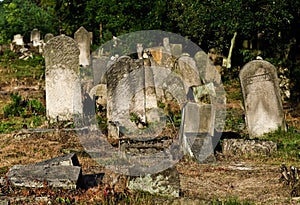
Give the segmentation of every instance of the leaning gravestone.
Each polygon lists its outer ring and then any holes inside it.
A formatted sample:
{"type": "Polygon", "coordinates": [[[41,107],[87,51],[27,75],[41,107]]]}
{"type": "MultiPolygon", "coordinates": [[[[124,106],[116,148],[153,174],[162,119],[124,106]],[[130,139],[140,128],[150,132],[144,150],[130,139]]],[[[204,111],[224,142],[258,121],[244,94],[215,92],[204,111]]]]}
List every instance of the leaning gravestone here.
{"type": "Polygon", "coordinates": [[[47,116],[51,122],[59,120],[60,121],[64,121],[73,120],[75,115],[81,116],[83,111],[82,109],[81,88],[80,80],[79,75],[79,51],[77,43],[71,38],[64,35],[60,35],[49,40],[45,47],[46,81],[46,104],[47,116]]]}
{"type": "Polygon", "coordinates": [[[272,64],[266,61],[262,60],[255,60],[246,64],[240,72],[239,76],[241,83],[244,101],[245,110],[246,114],[246,122],[249,134],[251,138],[258,137],[269,132],[274,131],[279,128],[285,130],[285,121],[278,82],[277,74],[276,69],[272,64]]]}
{"type": "Polygon", "coordinates": [[[80,51],[79,60],[79,64],[85,67],[89,65],[90,65],[90,47],[91,43],[90,34],[84,27],[80,27],[75,33],[74,36],[75,41],[78,43],[80,51]]]}

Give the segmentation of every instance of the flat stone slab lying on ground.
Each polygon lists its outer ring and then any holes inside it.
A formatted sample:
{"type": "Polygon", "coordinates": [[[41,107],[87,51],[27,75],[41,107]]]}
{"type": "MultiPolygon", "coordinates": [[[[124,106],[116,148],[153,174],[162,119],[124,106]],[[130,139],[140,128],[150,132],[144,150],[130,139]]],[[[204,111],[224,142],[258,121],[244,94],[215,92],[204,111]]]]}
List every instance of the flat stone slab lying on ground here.
{"type": "Polygon", "coordinates": [[[240,139],[224,139],[222,145],[222,150],[223,154],[227,155],[246,156],[269,156],[275,152],[277,151],[277,145],[275,142],[269,141],[248,140],[240,139]]]}
{"type": "Polygon", "coordinates": [[[8,180],[15,186],[19,186],[35,188],[47,186],[52,187],[70,189],[76,189],[78,185],[82,178],[81,167],[79,166],[79,162],[75,154],[69,154],[63,156],[44,161],[36,164],[26,165],[16,165],[11,168],[7,174],[8,180]]]}

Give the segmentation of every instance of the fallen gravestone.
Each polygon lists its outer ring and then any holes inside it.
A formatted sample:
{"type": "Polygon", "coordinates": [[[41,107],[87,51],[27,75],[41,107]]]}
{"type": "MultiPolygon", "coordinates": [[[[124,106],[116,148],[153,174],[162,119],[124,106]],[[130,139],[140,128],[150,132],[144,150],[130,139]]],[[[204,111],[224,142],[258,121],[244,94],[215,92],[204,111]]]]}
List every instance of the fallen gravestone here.
{"type": "Polygon", "coordinates": [[[283,109],[281,99],[276,69],[272,64],[266,61],[262,60],[255,60],[246,64],[242,69],[239,74],[243,95],[246,118],[246,123],[248,130],[249,134],[251,138],[258,137],[266,133],[277,130],[279,128],[285,130],[286,128],[283,109]]]}
{"type": "Polygon", "coordinates": [[[16,165],[11,168],[7,174],[7,177],[14,186],[19,186],[31,188],[37,188],[47,186],[56,188],[75,189],[80,184],[82,179],[81,168],[79,165],[79,162],[75,153],[55,158],[38,163],[29,165],[16,165]]]}

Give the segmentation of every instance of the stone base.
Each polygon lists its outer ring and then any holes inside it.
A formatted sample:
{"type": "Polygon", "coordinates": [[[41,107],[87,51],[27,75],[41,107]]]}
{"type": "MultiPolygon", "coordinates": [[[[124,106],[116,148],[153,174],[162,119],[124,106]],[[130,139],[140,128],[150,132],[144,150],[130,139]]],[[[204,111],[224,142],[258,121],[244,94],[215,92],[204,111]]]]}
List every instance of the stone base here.
{"type": "Polygon", "coordinates": [[[222,145],[222,150],[223,154],[227,155],[244,156],[269,156],[275,152],[277,151],[277,145],[275,142],[269,141],[246,140],[242,139],[224,139],[222,145]]]}

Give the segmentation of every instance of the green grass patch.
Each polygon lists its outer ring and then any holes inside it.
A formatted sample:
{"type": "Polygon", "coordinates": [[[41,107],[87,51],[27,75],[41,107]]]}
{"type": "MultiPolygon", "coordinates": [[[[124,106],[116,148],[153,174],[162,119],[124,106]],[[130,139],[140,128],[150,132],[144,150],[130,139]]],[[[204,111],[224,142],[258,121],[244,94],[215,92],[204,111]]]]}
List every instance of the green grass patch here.
{"type": "Polygon", "coordinates": [[[292,127],[286,131],[279,129],[273,132],[264,135],[261,139],[265,140],[269,140],[273,141],[277,143],[278,152],[277,153],[278,157],[291,160],[299,160],[300,158],[300,132],[292,127]]]}

